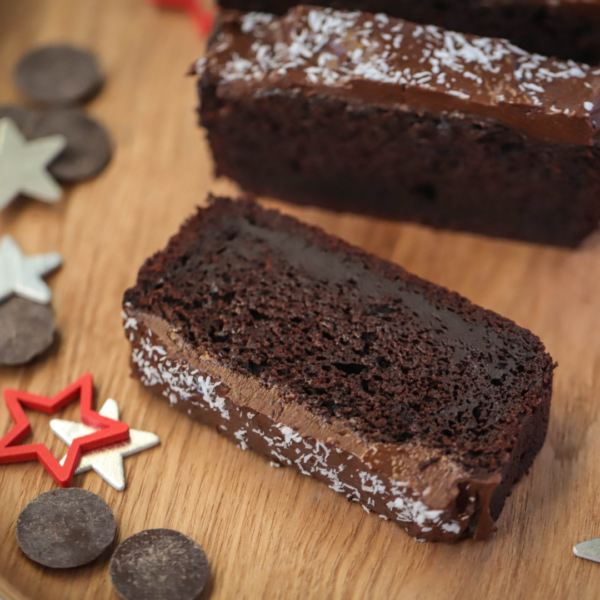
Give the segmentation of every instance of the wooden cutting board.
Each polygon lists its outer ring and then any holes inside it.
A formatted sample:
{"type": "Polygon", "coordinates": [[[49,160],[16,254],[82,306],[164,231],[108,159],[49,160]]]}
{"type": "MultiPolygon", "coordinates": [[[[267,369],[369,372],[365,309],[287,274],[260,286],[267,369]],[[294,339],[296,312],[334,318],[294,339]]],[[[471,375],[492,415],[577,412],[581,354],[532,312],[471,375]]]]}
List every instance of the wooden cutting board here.
{"type": "MultiPolygon", "coordinates": [[[[118,541],[149,527],[170,527],[186,533],[203,545],[212,564],[212,579],[204,599],[445,598],[600,598],[600,566],[572,556],[573,544],[600,534],[600,249],[590,244],[584,250],[568,251],[443,232],[268,202],[464,295],[538,333],[558,363],[548,439],[528,477],[516,487],[498,523],[498,533],[489,542],[464,542],[454,546],[416,542],[395,525],[381,520],[317,482],[288,469],[274,469],[254,454],[241,451],[207,428],[191,422],[129,378],[128,346],[121,328],[120,306],[122,294],[147,256],[161,247],[210,190],[234,191],[230,185],[214,181],[203,133],[195,126],[195,81],[183,76],[191,62],[202,53],[204,44],[184,14],[160,11],[141,0],[5,0],[0,3],[0,102],[19,101],[10,71],[23,52],[39,44],[64,40],[94,49],[108,75],[105,89],[87,108],[110,128],[116,148],[113,164],[99,179],[66,190],[65,197],[56,207],[22,199],[0,215],[0,234],[11,233],[28,253],[61,251],[65,267],[49,280],[61,335],[58,344],[41,360],[29,367],[0,369],[0,385],[52,396],[86,371],[95,374],[96,408],[111,396],[120,402],[122,418],[134,428],[157,432],[163,445],[126,460],[127,490],[118,493],[92,472],[75,478],[74,484],[100,494],[113,508],[118,524],[118,541]]],[[[108,560],[65,572],[39,568],[20,552],[13,532],[18,514],[33,497],[57,486],[38,463],[0,466],[0,595],[6,600],[116,599],[108,574],[108,560]]],[[[49,416],[29,411],[36,440],[48,443],[58,457],[66,449],[48,430],[49,416]]],[[[0,436],[12,425],[7,409],[0,401],[0,436]]],[[[57,415],[64,418],[78,418],[72,405],[57,415]]]]}

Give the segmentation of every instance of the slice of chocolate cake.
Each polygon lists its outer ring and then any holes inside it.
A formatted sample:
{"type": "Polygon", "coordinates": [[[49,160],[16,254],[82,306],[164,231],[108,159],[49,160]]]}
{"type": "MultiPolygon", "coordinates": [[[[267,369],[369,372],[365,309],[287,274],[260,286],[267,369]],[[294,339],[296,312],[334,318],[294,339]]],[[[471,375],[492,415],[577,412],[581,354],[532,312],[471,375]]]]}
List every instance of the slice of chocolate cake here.
{"type": "Polygon", "coordinates": [[[304,474],[314,476],[382,518],[395,520],[417,539],[451,541],[472,536],[483,539],[490,534],[513,484],[528,470],[544,441],[549,417],[553,364],[538,338],[507,319],[476,306],[464,298],[304,224],[253,203],[218,198],[191,218],[163,251],[148,259],[139,272],[137,284],[124,297],[124,328],[131,344],[133,376],[193,418],[214,427],[244,450],[251,448],[278,466],[293,466],[304,474]]]}
{"type": "Polygon", "coordinates": [[[225,12],[217,23],[204,60],[198,62],[201,124],[206,128],[218,175],[229,176],[250,192],[336,210],[362,212],[385,218],[412,220],[433,226],[574,247],[599,226],[600,210],[600,68],[531,55],[505,41],[465,35],[377,15],[298,6],[282,18],[256,13],[225,12]]]}
{"type": "MultiPolygon", "coordinates": [[[[316,0],[313,4],[343,10],[355,10],[373,13],[383,13],[417,23],[428,25],[432,24],[448,29],[483,36],[509,39],[513,43],[529,52],[592,64],[600,64],[600,0],[316,0]]],[[[219,4],[225,8],[249,12],[257,11],[282,15],[298,3],[293,0],[219,0],[219,4]]]]}

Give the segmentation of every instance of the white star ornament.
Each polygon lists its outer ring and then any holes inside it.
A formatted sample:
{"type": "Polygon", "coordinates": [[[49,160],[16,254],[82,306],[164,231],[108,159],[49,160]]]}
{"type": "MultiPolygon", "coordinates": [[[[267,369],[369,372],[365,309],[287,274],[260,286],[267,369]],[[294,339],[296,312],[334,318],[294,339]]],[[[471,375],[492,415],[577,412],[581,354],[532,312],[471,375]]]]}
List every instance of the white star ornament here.
{"type": "Polygon", "coordinates": [[[24,137],[14,122],[8,118],[1,118],[0,123],[0,210],[5,208],[20,194],[49,203],[55,202],[62,196],[62,189],[45,168],[66,148],[66,138],[61,135],[54,135],[29,141],[24,137]]]}
{"type": "Polygon", "coordinates": [[[59,267],[62,263],[62,256],[57,253],[47,253],[30,256],[26,256],[12,237],[5,234],[0,240],[0,303],[9,298],[14,294],[37,303],[46,304],[50,302],[52,295],[50,289],[42,278],[59,267]]]}
{"type": "MultiPolygon", "coordinates": [[[[153,447],[160,443],[159,437],[154,433],[129,429],[130,441],[84,454],[76,471],[76,475],[92,469],[113,487],[119,491],[123,491],[126,486],[123,458],[153,447]]],[[[51,431],[69,446],[77,438],[93,433],[98,430],[81,423],[53,418],[50,422],[51,431]]],[[[99,412],[103,416],[119,421],[119,408],[117,402],[112,399],[108,399],[99,412]]],[[[60,464],[62,465],[66,457],[63,457],[60,464]]]]}

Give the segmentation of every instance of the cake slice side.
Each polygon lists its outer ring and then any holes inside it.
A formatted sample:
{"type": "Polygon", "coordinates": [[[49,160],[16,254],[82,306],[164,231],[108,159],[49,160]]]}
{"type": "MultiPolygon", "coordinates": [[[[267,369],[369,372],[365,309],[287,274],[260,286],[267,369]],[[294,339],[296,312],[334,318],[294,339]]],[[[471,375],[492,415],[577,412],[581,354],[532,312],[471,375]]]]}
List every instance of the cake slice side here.
{"type": "Polygon", "coordinates": [[[597,135],[600,104],[600,69],[530,55],[501,40],[475,38],[376,15],[337,12],[301,6],[283,17],[225,12],[216,25],[205,59],[199,63],[200,118],[213,154],[216,174],[233,179],[248,192],[339,211],[351,211],[383,218],[415,221],[426,225],[563,246],[576,246],[599,226],[600,216],[600,149],[597,135]]]}
{"type": "Polygon", "coordinates": [[[291,465],[318,478],[367,508],[400,523],[412,535],[420,539],[452,541],[468,536],[487,537],[511,487],[530,466],[544,440],[549,412],[553,364],[537,338],[509,321],[477,307],[460,296],[416,278],[395,265],[382,261],[312,228],[251,203],[216,199],[210,208],[200,210],[162,252],[149,259],[140,272],[137,285],[126,293],[124,304],[125,327],[133,349],[133,374],[191,416],[211,425],[245,449],[250,447],[277,464],[291,465]]]}

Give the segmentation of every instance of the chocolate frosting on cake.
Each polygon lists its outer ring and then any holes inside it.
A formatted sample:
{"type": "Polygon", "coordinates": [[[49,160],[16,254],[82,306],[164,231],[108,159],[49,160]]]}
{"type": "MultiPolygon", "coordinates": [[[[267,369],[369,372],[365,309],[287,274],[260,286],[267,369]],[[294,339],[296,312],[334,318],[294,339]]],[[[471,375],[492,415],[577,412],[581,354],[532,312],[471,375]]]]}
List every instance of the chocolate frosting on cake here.
{"type": "Polygon", "coordinates": [[[235,96],[250,89],[256,94],[281,93],[283,89],[310,94],[327,93],[350,101],[369,102],[380,106],[472,115],[494,119],[542,140],[590,145],[599,145],[600,113],[600,68],[528,53],[504,40],[479,37],[411,23],[379,14],[339,11],[326,8],[298,6],[281,18],[267,14],[224,11],[206,57],[198,62],[197,72],[209,71],[220,82],[219,93],[222,97],[235,96]]]}

